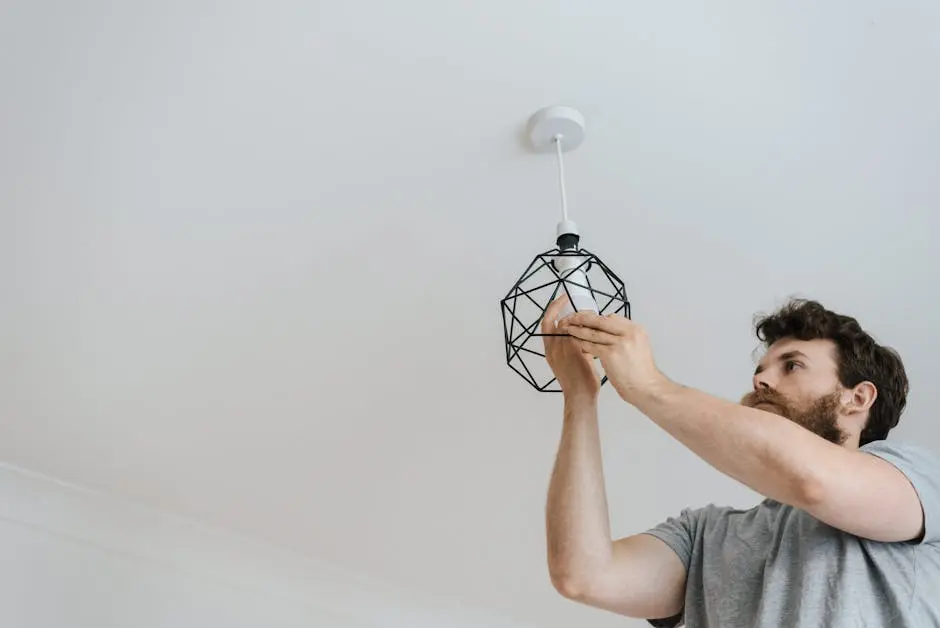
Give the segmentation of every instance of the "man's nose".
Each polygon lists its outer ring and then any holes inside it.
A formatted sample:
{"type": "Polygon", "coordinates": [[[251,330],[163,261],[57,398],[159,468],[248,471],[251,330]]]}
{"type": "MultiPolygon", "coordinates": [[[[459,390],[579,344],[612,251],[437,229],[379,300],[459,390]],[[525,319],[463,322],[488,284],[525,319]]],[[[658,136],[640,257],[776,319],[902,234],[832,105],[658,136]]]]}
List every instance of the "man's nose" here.
{"type": "Polygon", "coordinates": [[[771,389],[774,387],[765,373],[760,373],[754,375],[752,382],[753,387],[755,391],[761,389],[771,389]]]}

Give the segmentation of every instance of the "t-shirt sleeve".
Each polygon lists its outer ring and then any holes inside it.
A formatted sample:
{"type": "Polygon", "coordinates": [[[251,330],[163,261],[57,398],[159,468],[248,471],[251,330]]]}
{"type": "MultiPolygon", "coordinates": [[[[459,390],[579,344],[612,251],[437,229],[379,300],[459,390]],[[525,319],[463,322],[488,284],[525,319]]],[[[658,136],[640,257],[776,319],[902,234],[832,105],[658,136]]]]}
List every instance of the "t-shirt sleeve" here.
{"type": "MultiPolygon", "coordinates": [[[[697,539],[702,537],[696,532],[705,509],[687,509],[682,510],[678,516],[669,518],[644,532],[661,540],[676,553],[688,573],[697,539]]],[[[673,628],[684,625],[684,609],[676,617],[648,619],[648,623],[657,628],[673,628]]]]}
{"type": "Polygon", "coordinates": [[[940,545],[940,456],[926,448],[908,444],[902,444],[881,440],[864,445],[861,450],[889,462],[905,475],[914,488],[920,500],[924,512],[925,526],[924,537],[918,542],[940,545]]]}
{"type": "Polygon", "coordinates": [[[701,536],[697,534],[697,529],[704,514],[704,509],[691,509],[687,508],[682,510],[678,516],[670,517],[644,533],[654,536],[664,542],[677,554],[688,572],[696,540],[701,536]]]}

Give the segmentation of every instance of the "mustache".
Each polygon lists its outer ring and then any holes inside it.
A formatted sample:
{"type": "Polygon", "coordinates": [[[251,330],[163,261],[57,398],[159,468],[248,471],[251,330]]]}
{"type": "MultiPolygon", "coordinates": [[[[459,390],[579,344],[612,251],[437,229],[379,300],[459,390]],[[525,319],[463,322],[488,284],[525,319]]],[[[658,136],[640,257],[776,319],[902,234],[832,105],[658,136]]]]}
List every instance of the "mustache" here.
{"type": "Polygon", "coordinates": [[[741,404],[749,407],[753,407],[759,404],[764,403],[771,404],[780,408],[789,408],[789,401],[785,396],[774,389],[770,388],[760,388],[746,394],[741,400],[741,404]]]}

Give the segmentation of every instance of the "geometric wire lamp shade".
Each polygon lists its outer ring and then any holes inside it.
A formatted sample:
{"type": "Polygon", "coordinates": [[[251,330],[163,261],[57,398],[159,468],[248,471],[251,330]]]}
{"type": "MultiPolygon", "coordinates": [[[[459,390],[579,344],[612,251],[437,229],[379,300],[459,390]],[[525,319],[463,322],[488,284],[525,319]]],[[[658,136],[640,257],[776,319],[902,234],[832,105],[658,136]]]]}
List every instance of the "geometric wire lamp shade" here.
{"type": "MultiPolygon", "coordinates": [[[[545,359],[543,336],[568,334],[542,334],[541,325],[545,312],[551,302],[564,294],[568,295],[570,303],[560,315],[559,320],[576,311],[588,309],[604,315],[614,313],[630,318],[631,312],[623,281],[595,254],[579,246],[580,238],[576,224],[568,218],[562,151],[577,148],[583,140],[584,121],[578,112],[564,107],[548,107],[534,114],[529,123],[529,133],[534,147],[542,151],[554,150],[557,154],[563,219],[557,225],[556,247],[536,255],[501,301],[507,365],[537,390],[543,392],[562,392],[545,359]]],[[[600,383],[606,383],[607,377],[603,375],[600,383]]]]}
{"type": "MultiPolygon", "coordinates": [[[[535,388],[544,392],[562,392],[545,360],[541,324],[545,311],[551,302],[565,293],[575,305],[574,311],[596,308],[583,307],[585,295],[595,303],[600,314],[617,313],[630,319],[630,305],[626,295],[623,282],[595,255],[584,249],[564,250],[557,248],[536,256],[532,262],[501,302],[502,307],[507,364],[535,388]],[[573,272],[566,275],[557,269],[569,260],[573,261],[573,272]]],[[[606,384],[606,374],[601,381],[606,384]]]]}

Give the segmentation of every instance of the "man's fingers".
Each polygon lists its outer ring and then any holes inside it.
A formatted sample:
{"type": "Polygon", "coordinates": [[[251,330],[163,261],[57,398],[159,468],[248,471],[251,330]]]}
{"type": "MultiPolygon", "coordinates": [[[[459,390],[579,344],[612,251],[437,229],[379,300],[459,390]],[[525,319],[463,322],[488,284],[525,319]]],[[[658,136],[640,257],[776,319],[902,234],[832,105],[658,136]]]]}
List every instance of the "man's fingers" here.
{"type": "Polygon", "coordinates": [[[555,325],[555,321],[560,311],[568,302],[568,298],[567,294],[563,294],[562,296],[552,301],[546,309],[541,325],[542,331],[544,333],[556,333],[555,325]]]}
{"type": "Polygon", "coordinates": [[[606,350],[606,346],[588,341],[577,339],[579,338],[572,338],[571,340],[576,343],[581,352],[598,358],[601,357],[601,353],[606,350]]]}
{"type": "Polygon", "coordinates": [[[584,310],[575,313],[566,319],[569,324],[584,327],[595,329],[614,335],[623,335],[633,323],[624,317],[620,316],[603,316],[589,310],[584,310]]]}
{"type": "Polygon", "coordinates": [[[611,345],[617,343],[617,336],[601,330],[572,323],[570,319],[566,319],[563,327],[563,331],[583,341],[600,345],[611,345]]]}

